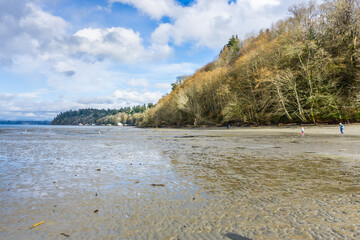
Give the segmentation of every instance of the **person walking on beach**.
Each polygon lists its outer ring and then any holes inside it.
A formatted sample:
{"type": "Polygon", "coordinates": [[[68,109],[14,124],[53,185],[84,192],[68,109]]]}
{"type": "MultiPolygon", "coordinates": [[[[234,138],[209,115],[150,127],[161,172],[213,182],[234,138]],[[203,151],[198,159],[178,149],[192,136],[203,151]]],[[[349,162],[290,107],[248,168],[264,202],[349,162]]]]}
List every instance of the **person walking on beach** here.
{"type": "Polygon", "coordinates": [[[302,127],[301,130],[301,135],[304,136],[304,127],[302,127]]]}
{"type": "Polygon", "coordinates": [[[344,126],[341,122],[340,124],[340,130],[341,134],[343,134],[344,126]]]}

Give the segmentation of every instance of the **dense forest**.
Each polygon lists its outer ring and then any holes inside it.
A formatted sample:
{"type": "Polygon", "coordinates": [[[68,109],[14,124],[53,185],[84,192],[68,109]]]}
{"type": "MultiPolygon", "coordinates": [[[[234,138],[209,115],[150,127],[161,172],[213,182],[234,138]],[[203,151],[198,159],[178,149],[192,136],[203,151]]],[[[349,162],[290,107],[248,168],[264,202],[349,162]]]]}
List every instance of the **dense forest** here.
{"type": "Polygon", "coordinates": [[[296,5],[289,9],[290,17],[273,24],[271,28],[265,30],[241,40],[237,36],[233,36],[221,51],[217,59],[201,68],[193,75],[176,82],[173,86],[172,92],[163,97],[153,108],[146,110],[138,121],[138,126],[182,126],[187,125],[256,124],[303,123],[333,123],[341,121],[350,122],[360,121],[360,101],[359,50],[360,40],[359,1],[353,0],[326,0],[320,5],[313,2],[296,5]]]}
{"type": "Polygon", "coordinates": [[[72,110],[61,113],[56,116],[51,123],[53,125],[77,125],[81,124],[86,125],[93,125],[91,124],[100,125],[109,125],[107,124],[116,125],[119,123],[132,125],[136,125],[137,119],[141,120],[142,114],[148,109],[152,108],[154,104],[150,103],[147,105],[139,105],[132,107],[127,107],[119,109],[99,109],[81,109],[74,111],[72,110]]]}

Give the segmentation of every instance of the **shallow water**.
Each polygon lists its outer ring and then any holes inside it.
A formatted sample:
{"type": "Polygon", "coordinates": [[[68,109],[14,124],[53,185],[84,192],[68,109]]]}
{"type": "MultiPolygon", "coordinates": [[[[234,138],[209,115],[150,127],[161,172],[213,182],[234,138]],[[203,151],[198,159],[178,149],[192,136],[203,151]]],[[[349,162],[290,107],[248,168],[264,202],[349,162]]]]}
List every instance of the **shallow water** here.
{"type": "Polygon", "coordinates": [[[357,136],[342,138],[339,143],[339,136],[317,134],[302,139],[295,133],[272,131],[250,131],[139,129],[128,127],[0,126],[0,239],[65,239],[67,234],[72,239],[360,239],[360,184],[358,147],[360,140],[357,136]],[[41,221],[45,223],[30,229],[28,228],[41,221]]]}

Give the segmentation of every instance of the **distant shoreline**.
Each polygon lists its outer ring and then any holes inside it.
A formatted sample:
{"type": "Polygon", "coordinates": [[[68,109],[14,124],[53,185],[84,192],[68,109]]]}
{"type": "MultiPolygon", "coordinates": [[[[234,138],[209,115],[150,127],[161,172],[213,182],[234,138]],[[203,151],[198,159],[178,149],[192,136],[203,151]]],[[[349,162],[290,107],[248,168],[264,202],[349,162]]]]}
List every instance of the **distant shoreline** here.
{"type": "Polygon", "coordinates": [[[25,121],[27,120],[22,121],[18,120],[20,121],[3,120],[0,120],[0,125],[51,125],[51,121],[25,121]]]}

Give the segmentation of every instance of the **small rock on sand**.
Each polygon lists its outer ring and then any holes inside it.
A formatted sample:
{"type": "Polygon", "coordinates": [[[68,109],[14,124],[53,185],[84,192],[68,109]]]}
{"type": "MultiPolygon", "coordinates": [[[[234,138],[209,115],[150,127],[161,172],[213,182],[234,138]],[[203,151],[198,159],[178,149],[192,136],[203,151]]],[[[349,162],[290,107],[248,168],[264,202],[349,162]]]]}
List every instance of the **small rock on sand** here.
{"type": "Polygon", "coordinates": [[[165,184],[150,184],[155,187],[155,186],[164,187],[165,187],[165,184]]]}

